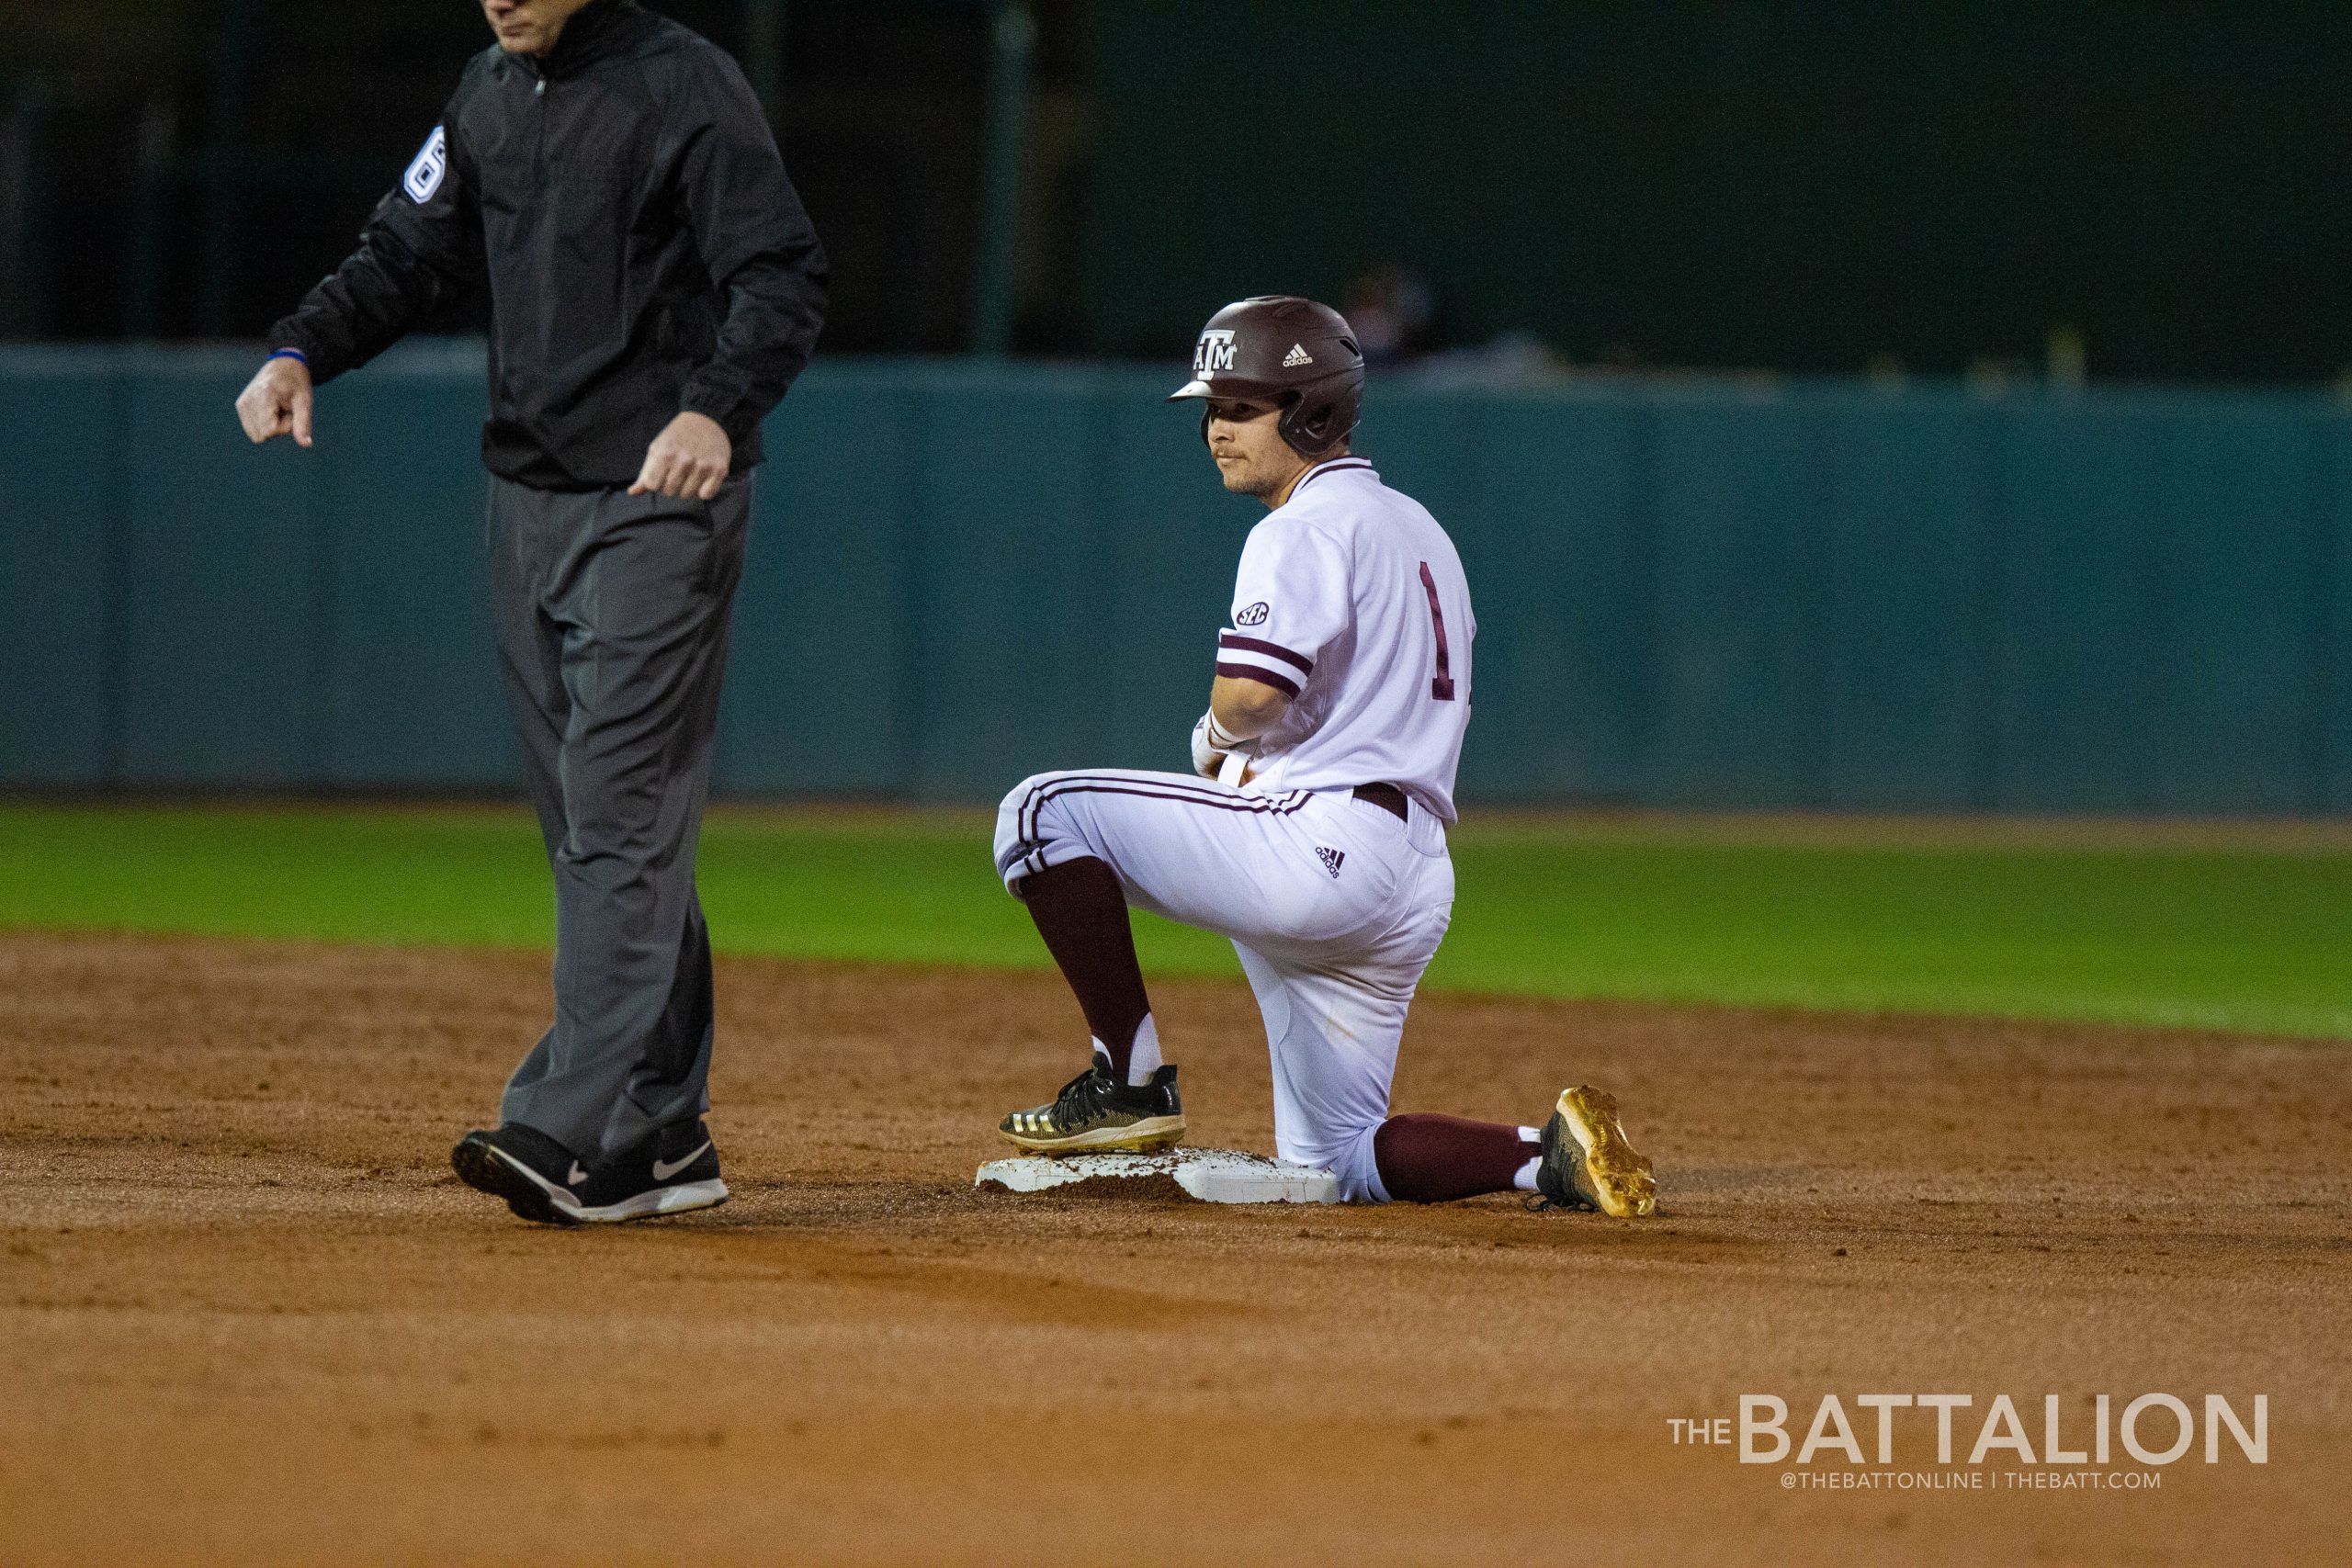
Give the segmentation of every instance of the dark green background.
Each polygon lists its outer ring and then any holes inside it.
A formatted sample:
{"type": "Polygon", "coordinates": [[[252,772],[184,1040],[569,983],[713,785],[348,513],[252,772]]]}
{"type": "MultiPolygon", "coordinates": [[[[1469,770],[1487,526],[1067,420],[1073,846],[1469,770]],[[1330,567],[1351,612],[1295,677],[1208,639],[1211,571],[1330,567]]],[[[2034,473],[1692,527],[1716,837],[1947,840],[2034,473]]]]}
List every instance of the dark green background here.
{"type": "MultiPolygon", "coordinates": [[[[1018,349],[1060,355],[1180,356],[1209,310],[1239,294],[1284,288],[1332,296],[1380,262],[1415,265],[1437,287],[1454,343],[1525,328],[1581,361],[1854,372],[1883,355],[1921,373],[1955,374],[1981,358],[2038,366],[2053,326],[2080,331],[2095,378],[2332,380],[2351,366],[2352,6],[2089,0],[1025,0],[1038,21],[1020,239],[1018,349]]],[[[20,160],[18,201],[0,200],[0,333],[62,339],[258,333],[336,259],[423,140],[484,28],[473,0],[81,0],[0,6],[0,161],[20,160]],[[254,178],[231,192],[208,183],[222,148],[254,178]]],[[[775,128],[836,268],[828,352],[951,351],[969,344],[980,216],[989,7],[981,0],[658,0],[778,83],[775,128]],[[750,22],[757,4],[782,5],[781,49],[764,52],[750,22]]]]}
{"type": "Polygon", "coordinates": [[[1356,275],[1385,260],[1415,265],[1436,284],[1458,338],[1527,328],[1583,360],[1620,353],[1645,363],[1859,371],[1875,355],[1949,374],[1984,355],[2040,360],[2052,326],[2081,331],[2094,375],[2270,378],[2333,376],[2352,362],[2352,6],[1935,0],[1874,5],[1673,0],[1595,5],[1566,0],[1125,0],[1095,6],[1097,125],[1085,243],[1091,349],[1164,357],[1220,302],[1247,293],[1291,291],[1334,299],[1356,275]]]}

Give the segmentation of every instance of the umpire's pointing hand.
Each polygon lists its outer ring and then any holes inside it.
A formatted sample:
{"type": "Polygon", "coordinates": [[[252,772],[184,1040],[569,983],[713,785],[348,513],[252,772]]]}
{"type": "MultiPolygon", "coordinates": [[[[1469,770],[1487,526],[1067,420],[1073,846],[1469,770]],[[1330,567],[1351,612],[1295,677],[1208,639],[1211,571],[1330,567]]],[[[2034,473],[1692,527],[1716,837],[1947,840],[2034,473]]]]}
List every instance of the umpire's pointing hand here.
{"type": "Polygon", "coordinates": [[[650,444],[639,474],[628,492],[631,495],[656,493],[675,498],[708,501],[714,498],[730,470],[732,444],[722,427],[708,416],[687,411],[676,415],[650,444]]]}
{"type": "Polygon", "coordinates": [[[312,385],[307,364],[289,355],[268,358],[237,399],[236,410],[245,434],[254,445],[288,433],[302,447],[311,446],[312,385]]]}

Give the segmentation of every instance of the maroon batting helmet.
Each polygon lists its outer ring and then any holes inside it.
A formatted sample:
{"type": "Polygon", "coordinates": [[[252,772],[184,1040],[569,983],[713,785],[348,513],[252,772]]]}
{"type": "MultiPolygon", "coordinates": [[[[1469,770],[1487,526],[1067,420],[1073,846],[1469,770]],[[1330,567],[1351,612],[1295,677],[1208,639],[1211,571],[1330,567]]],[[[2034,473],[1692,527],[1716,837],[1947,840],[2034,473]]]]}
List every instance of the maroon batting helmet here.
{"type": "MultiPolygon", "coordinates": [[[[1228,304],[1209,320],[1197,341],[1192,378],[1168,400],[1226,399],[1269,404],[1282,410],[1277,430],[1287,444],[1305,457],[1318,457],[1349,436],[1360,419],[1364,360],[1354,333],[1338,310],[1298,296],[1261,296],[1228,304]]],[[[1204,411],[1203,434],[1206,436],[1208,414],[1204,411]]]]}

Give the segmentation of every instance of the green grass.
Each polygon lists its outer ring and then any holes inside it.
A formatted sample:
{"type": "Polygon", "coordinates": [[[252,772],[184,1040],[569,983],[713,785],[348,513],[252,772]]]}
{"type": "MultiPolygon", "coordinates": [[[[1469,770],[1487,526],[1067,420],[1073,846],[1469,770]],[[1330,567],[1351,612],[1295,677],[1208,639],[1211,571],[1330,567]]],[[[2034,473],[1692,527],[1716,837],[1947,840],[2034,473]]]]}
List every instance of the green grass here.
{"type": "MultiPolygon", "coordinates": [[[[1454,836],[1459,890],[1453,931],[1429,978],[1431,987],[1544,995],[2100,1020],[2352,1037],[2352,837],[2340,830],[2063,829],[1960,825],[1515,817],[1471,824],[1454,836]]],[[[344,942],[544,946],[552,939],[550,897],[536,832],[522,811],[486,807],[118,807],[0,806],[0,927],[195,932],[344,942]]],[[[974,812],[715,811],[706,829],[701,886],[718,943],[727,952],[808,957],[1035,967],[1046,960],[1023,917],[989,874],[987,816],[974,812]]],[[[1231,975],[1237,966],[1222,941],[1142,918],[1138,938],[1153,972],[1231,975]]]]}

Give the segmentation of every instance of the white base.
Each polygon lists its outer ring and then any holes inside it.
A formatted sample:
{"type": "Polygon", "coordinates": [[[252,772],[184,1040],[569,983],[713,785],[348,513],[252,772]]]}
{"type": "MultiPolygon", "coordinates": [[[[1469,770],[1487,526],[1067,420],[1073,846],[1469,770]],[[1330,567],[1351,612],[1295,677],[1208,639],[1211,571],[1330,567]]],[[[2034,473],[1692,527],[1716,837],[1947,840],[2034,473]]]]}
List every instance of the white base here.
{"type": "Polygon", "coordinates": [[[1282,1163],[1238,1151],[1181,1149],[1157,1154],[1113,1153],[1072,1156],[1059,1158],[1035,1156],[1003,1158],[981,1165],[976,1176],[975,1186],[993,1184],[1015,1192],[1033,1192],[1088,1180],[1170,1177],[1193,1199],[1215,1203],[1339,1203],[1341,1200],[1339,1179],[1329,1170],[1282,1163]]]}

